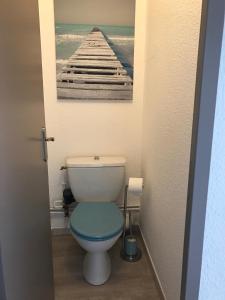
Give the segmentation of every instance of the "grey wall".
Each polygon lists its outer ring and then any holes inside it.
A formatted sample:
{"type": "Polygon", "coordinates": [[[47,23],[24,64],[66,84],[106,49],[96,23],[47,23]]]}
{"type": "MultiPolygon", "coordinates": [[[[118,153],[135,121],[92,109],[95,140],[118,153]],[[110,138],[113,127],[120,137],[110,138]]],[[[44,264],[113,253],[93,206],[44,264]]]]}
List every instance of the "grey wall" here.
{"type": "Polygon", "coordinates": [[[224,118],[225,106],[224,98],[225,100],[225,34],[224,32],[223,45],[221,56],[220,72],[218,86],[215,118],[213,138],[212,152],[210,173],[207,206],[205,227],[204,242],[202,261],[201,281],[200,288],[199,300],[209,300],[214,299],[221,300],[225,299],[225,268],[224,270],[225,262],[225,255],[224,257],[225,242],[224,234],[225,222],[225,172],[225,116],[224,118]]]}
{"type": "Polygon", "coordinates": [[[135,0],[72,0],[55,0],[55,18],[56,22],[63,23],[89,24],[114,25],[119,25],[134,26],[135,14],[135,0]]]}

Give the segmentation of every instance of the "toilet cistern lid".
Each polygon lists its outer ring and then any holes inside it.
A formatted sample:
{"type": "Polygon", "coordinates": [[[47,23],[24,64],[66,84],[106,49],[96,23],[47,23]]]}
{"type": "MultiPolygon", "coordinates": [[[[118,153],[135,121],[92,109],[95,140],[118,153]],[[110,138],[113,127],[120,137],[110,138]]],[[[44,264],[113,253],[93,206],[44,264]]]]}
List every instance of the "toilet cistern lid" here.
{"type": "Polygon", "coordinates": [[[75,157],[68,157],[66,160],[66,166],[72,168],[80,167],[78,168],[87,167],[94,167],[92,168],[101,167],[116,167],[123,166],[126,164],[126,160],[124,157],[120,156],[93,156],[79,157],[73,156],[75,157]]]}

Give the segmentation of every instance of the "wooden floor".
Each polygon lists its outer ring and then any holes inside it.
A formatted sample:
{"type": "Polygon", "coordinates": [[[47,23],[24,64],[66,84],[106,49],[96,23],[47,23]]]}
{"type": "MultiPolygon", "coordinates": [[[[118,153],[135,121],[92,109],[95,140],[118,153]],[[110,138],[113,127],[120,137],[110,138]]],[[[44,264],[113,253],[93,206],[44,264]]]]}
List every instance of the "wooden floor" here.
{"type": "Polygon", "coordinates": [[[112,273],[110,278],[107,283],[101,286],[92,286],[85,282],[82,276],[82,263],[85,253],[71,235],[59,235],[57,236],[53,236],[53,249],[54,269],[55,291],[55,300],[137,300],[161,300],[147,256],[146,252],[143,248],[143,243],[139,241],[139,244],[144,252],[141,260],[135,263],[130,263],[123,261],[120,257],[120,252],[121,238],[110,251],[110,254],[112,262],[112,273]]]}

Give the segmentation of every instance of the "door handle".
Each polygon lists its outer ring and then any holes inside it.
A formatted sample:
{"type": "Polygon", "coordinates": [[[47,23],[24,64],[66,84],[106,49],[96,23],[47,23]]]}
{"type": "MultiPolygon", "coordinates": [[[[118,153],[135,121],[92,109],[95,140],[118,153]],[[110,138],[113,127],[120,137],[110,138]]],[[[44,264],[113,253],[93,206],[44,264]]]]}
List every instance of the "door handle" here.
{"type": "Polygon", "coordinates": [[[48,137],[50,138],[45,138],[46,143],[47,142],[51,141],[54,142],[55,140],[55,138],[53,137],[48,137]]]}
{"type": "Polygon", "coordinates": [[[51,142],[55,141],[55,138],[53,137],[46,137],[46,129],[47,128],[43,127],[41,129],[41,150],[42,148],[41,152],[42,160],[46,162],[47,162],[48,157],[47,150],[47,142],[51,141],[51,142]]]}

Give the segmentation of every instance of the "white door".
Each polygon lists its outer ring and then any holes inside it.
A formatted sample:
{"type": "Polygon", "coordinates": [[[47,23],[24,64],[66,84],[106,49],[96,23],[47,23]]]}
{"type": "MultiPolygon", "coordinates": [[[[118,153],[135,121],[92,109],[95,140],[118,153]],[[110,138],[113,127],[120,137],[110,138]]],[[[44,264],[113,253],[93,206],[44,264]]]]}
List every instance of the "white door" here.
{"type": "Polygon", "coordinates": [[[0,298],[10,300],[53,300],[53,281],[50,226],[47,166],[41,155],[41,128],[45,125],[44,116],[40,40],[38,10],[38,0],[1,0],[0,15],[0,257],[0,271],[1,287],[0,298]]]}

